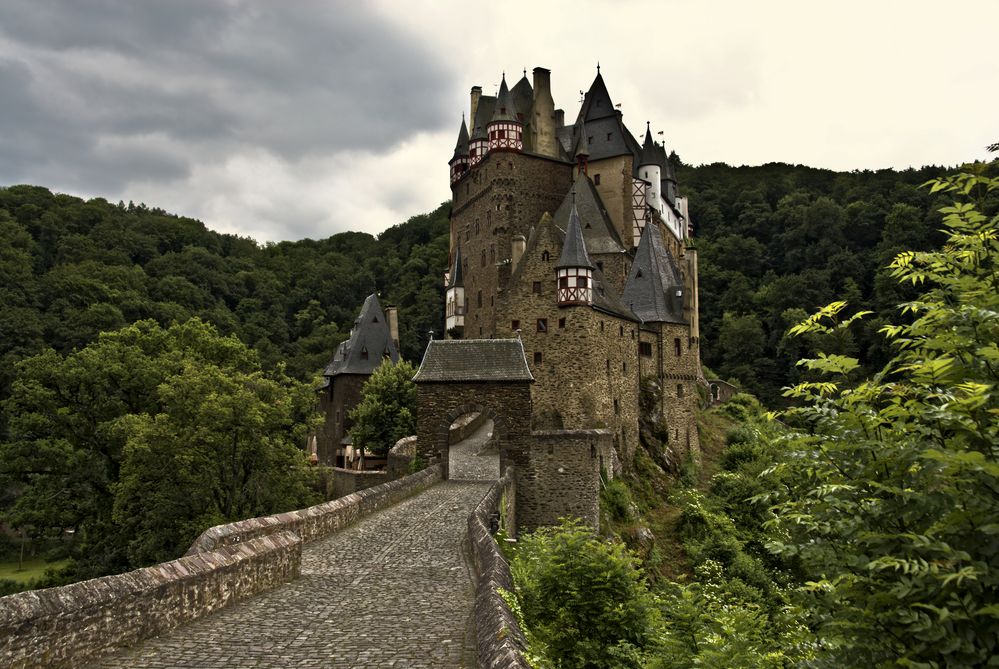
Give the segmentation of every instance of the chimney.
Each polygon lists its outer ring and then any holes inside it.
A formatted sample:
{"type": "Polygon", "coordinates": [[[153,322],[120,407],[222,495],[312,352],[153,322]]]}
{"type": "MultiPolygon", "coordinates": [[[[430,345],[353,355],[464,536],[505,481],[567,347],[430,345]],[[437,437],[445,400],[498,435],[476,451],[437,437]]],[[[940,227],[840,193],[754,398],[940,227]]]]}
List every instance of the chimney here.
{"type": "Polygon", "coordinates": [[[390,332],[390,336],[398,352],[399,349],[398,310],[396,306],[387,306],[385,309],[386,316],[390,332]]]}
{"type": "Polygon", "coordinates": [[[470,111],[469,128],[470,134],[474,134],[476,126],[476,114],[482,91],[481,86],[473,86],[471,89],[471,102],[470,111]]]}
{"type": "Polygon", "coordinates": [[[511,268],[515,270],[525,250],[526,244],[526,238],[522,235],[515,235],[512,239],[511,264],[511,268]]]}
{"type": "Polygon", "coordinates": [[[555,119],[555,125],[556,129],[564,127],[565,123],[564,120],[564,116],[565,112],[561,109],[557,109],[554,111],[555,119]]]}

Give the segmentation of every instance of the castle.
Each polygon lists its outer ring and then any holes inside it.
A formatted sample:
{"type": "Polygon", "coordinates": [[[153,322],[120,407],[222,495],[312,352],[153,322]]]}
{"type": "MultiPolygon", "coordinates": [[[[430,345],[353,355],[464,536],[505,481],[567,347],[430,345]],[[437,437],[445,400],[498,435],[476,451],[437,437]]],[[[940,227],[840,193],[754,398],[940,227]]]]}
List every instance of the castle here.
{"type": "Polygon", "coordinates": [[[538,67],[509,89],[504,76],[496,97],[483,95],[480,86],[472,87],[468,124],[463,118],[449,171],[453,200],[450,231],[450,265],[445,274],[447,337],[454,339],[520,338],[533,381],[530,388],[532,430],[603,429],[611,431],[614,455],[628,467],[639,441],[639,391],[642,378],[654,378],[660,389],[658,412],[662,412],[672,452],[683,457],[699,449],[695,416],[700,378],[696,257],[685,197],[679,196],[674,167],[647,124],[643,143],[633,136],[611,98],[599,68],[574,121],[567,123],[552,99],[549,70],[538,67]]]}

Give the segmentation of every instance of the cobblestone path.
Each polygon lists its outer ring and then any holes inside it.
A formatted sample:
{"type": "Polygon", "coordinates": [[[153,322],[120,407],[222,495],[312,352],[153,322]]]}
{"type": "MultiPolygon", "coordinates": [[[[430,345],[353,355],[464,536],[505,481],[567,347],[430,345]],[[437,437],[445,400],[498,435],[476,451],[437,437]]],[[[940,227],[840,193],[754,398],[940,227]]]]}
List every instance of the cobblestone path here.
{"type": "Polygon", "coordinates": [[[434,667],[476,667],[472,609],[475,588],[464,541],[467,517],[489,488],[489,482],[446,481],[392,507],[372,515],[341,532],[305,546],[300,579],[181,627],[165,636],[100,660],[91,668],[174,669],[434,667]]]}
{"type": "Polygon", "coordinates": [[[451,480],[485,480],[494,481],[500,479],[499,453],[492,439],[494,422],[488,419],[478,430],[463,441],[450,445],[449,450],[449,475],[451,480]]]}

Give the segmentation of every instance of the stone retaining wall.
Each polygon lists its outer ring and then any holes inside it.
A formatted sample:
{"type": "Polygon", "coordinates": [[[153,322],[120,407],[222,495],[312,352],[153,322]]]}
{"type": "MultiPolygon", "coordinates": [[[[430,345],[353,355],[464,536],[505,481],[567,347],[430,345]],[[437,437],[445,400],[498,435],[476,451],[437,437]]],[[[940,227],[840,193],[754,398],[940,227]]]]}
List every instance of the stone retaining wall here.
{"type": "MultiPolygon", "coordinates": [[[[508,467],[505,474],[490,490],[468,518],[468,537],[472,550],[477,579],[474,614],[477,636],[478,667],[490,669],[528,669],[529,665],[523,655],[526,645],[526,641],[515,616],[499,593],[500,589],[513,593],[513,582],[508,565],[489,529],[504,499],[511,504],[516,494],[515,484],[516,476],[513,467],[508,467]]],[[[505,516],[510,522],[516,517],[508,506],[505,516]]],[[[511,529],[507,528],[508,533],[515,534],[511,529]]]]}
{"type": "Polygon", "coordinates": [[[194,543],[187,555],[244,542],[256,537],[283,531],[294,531],[306,543],[322,538],[347,526],[362,516],[391,505],[427,488],[441,479],[441,465],[435,465],[415,474],[370,488],[305,509],[264,517],[255,518],[213,527],[205,531],[194,543]]]}
{"type": "Polygon", "coordinates": [[[333,481],[333,498],[335,499],[385,483],[392,479],[388,471],[376,470],[366,470],[362,471],[333,467],[332,471],[333,481]]]}
{"type": "Polygon", "coordinates": [[[119,575],[108,576],[54,588],[24,592],[0,598],[0,666],[21,669],[77,667],[116,648],[133,644],[143,639],[159,635],[179,625],[297,577],[300,572],[302,540],[292,532],[283,531],[235,545],[223,547],[119,575]]]}

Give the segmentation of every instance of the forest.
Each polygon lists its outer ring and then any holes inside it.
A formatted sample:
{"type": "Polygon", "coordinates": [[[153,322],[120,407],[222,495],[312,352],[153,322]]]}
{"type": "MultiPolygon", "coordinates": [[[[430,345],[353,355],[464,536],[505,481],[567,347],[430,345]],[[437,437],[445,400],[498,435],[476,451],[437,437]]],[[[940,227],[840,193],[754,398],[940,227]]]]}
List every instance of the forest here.
{"type": "MultiPolygon", "coordinates": [[[[915,648],[907,666],[973,666],[991,651],[978,637],[996,632],[995,583],[986,577],[994,559],[995,515],[995,462],[995,216],[999,208],[999,164],[977,164],[974,177],[951,177],[947,167],[841,173],[785,164],[684,166],[677,158],[683,193],[689,197],[700,266],[702,357],[706,366],[747,391],[719,415],[705,414],[703,429],[722,433],[714,469],[684,472],[676,489],[653,489],[662,472],[639,460],[627,488],[608,484],[602,504],[608,522],[633,552],[610,546],[573,526],[525,541],[513,559],[521,613],[542,667],[560,652],[571,666],[878,666],[915,648]],[[573,614],[545,589],[567,577],[531,571],[561,550],[591,551],[591,570],[616,578],[627,595],[608,624],[633,635],[581,647],[538,621],[573,614]],[[676,560],[635,540],[641,522],[658,515],[650,527],[683,545],[676,560]],[[940,627],[953,636],[954,663],[932,664],[941,651],[940,627]],[[953,601],[955,587],[975,581],[976,601],[953,601]],[[966,207],[953,202],[971,192],[977,199],[966,207]],[[930,438],[930,451],[911,448],[930,438]]],[[[65,566],[41,584],[112,573],[174,557],[211,524],[313,503],[318,493],[300,447],[314,419],[313,384],[370,291],[399,307],[402,355],[414,363],[442,324],[442,272],[448,254],[448,203],[374,236],[356,232],[272,245],[210,231],[200,222],[141,205],[77,199],[36,186],[0,188],[0,511],[4,523],[39,546],[51,546],[65,566]]]]}

